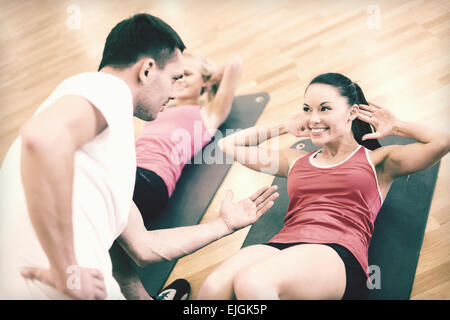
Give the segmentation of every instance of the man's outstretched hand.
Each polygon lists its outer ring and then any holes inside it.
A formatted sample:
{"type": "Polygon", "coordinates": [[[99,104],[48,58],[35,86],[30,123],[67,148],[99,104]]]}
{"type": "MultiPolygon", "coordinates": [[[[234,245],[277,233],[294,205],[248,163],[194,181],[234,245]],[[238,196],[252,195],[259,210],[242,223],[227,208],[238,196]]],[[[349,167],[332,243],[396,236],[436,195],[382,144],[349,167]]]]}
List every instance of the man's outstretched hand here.
{"type": "Polygon", "coordinates": [[[231,232],[235,231],[254,223],[273,206],[274,200],[278,198],[279,194],[275,192],[278,187],[276,186],[266,186],[261,188],[249,197],[237,202],[233,202],[233,191],[228,190],[223,201],[220,214],[220,217],[224,220],[231,232]]]}

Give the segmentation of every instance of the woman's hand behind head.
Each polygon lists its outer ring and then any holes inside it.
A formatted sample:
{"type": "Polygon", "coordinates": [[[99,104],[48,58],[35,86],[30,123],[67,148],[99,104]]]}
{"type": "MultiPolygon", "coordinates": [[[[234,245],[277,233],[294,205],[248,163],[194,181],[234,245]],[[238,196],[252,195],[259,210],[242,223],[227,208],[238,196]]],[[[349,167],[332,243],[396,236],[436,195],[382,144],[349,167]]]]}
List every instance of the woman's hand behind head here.
{"type": "Polygon", "coordinates": [[[289,117],[283,122],[284,128],[287,132],[297,137],[309,137],[309,130],[306,121],[303,116],[303,112],[299,112],[294,114],[289,117]]]}

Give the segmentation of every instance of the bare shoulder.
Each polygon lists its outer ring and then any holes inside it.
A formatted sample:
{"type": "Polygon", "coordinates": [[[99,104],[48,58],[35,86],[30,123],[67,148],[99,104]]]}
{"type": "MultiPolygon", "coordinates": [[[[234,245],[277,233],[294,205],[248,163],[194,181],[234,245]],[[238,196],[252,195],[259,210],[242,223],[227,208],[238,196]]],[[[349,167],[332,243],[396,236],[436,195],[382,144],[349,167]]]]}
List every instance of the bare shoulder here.
{"type": "Polygon", "coordinates": [[[53,137],[54,141],[65,138],[73,142],[76,148],[91,140],[98,134],[106,128],[107,123],[101,112],[88,100],[82,96],[74,95],[65,95],[60,97],[30,120],[21,128],[21,137],[28,139],[33,136],[45,137],[44,141],[50,141],[49,137],[53,137]]]}
{"type": "Polygon", "coordinates": [[[285,157],[291,161],[295,161],[296,160],[300,157],[304,156],[304,155],[308,154],[308,153],[302,150],[289,148],[284,148],[283,151],[285,155],[285,157]]]}
{"type": "Polygon", "coordinates": [[[376,167],[380,165],[386,160],[390,153],[398,147],[397,145],[387,145],[389,146],[384,146],[371,151],[372,150],[368,150],[371,163],[376,167]]]}
{"type": "Polygon", "coordinates": [[[392,151],[400,147],[396,145],[390,145],[388,146],[384,146],[372,151],[368,150],[369,161],[373,164],[375,170],[380,191],[382,195],[382,199],[386,199],[389,189],[395,179],[390,175],[386,169],[385,163],[392,151]]]}
{"type": "Polygon", "coordinates": [[[283,149],[281,153],[287,165],[287,168],[290,168],[296,160],[308,154],[307,152],[300,150],[296,149],[286,148],[287,149],[283,149]]]}

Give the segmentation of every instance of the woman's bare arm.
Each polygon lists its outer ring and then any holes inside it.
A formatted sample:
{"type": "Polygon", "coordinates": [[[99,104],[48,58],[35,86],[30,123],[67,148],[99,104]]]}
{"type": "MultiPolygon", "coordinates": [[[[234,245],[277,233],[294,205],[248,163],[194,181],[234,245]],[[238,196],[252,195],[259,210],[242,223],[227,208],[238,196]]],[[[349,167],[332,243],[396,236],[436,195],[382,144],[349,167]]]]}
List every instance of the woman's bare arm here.
{"type": "Polygon", "coordinates": [[[384,173],[393,179],[397,177],[409,174],[426,169],[432,166],[448,153],[450,149],[450,133],[423,124],[401,121],[394,116],[389,110],[374,102],[370,102],[369,106],[361,105],[358,117],[362,120],[372,124],[376,127],[377,131],[366,136],[366,138],[383,138],[392,135],[400,136],[413,139],[419,142],[406,145],[398,145],[386,146],[374,151],[375,155],[375,165],[380,165],[384,173]]]}
{"type": "Polygon", "coordinates": [[[450,134],[425,125],[417,123],[399,121],[394,130],[394,135],[401,136],[419,141],[408,145],[401,145],[389,146],[383,166],[385,173],[389,174],[393,178],[409,174],[426,169],[432,166],[448,153],[450,149],[450,134]]]}
{"type": "Polygon", "coordinates": [[[212,75],[208,85],[211,86],[217,83],[220,83],[218,89],[214,97],[202,111],[205,123],[208,129],[215,130],[226,120],[231,110],[233,100],[242,72],[242,61],[240,57],[234,56],[225,64],[217,69],[212,75]]]}
{"type": "Polygon", "coordinates": [[[281,149],[260,145],[265,141],[275,137],[290,133],[298,137],[304,137],[309,135],[303,123],[301,113],[297,113],[290,117],[284,121],[270,124],[253,127],[237,132],[220,140],[218,145],[222,151],[237,161],[251,169],[265,173],[280,176],[287,176],[291,164],[299,157],[306,154],[304,151],[292,149],[281,149]]]}

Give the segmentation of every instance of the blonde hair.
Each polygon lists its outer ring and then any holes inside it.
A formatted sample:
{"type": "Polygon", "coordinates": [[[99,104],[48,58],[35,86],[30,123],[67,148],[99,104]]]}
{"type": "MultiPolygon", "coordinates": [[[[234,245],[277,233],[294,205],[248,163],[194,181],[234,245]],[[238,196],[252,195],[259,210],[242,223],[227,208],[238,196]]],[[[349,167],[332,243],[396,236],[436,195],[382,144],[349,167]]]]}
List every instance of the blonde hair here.
{"type": "MultiPolygon", "coordinates": [[[[193,58],[200,62],[200,71],[204,82],[205,82],[209,81],[214,71],[217,68],[215,64],[201,55],[195,52],[189,51],[184,51],[182,56],[193,58]]],[[[212,85],[212,87],[208,90],[208,94],[207,97],[209,103],[215,96],[217,92],[219,85],[219,83],[212,85]]]]}

